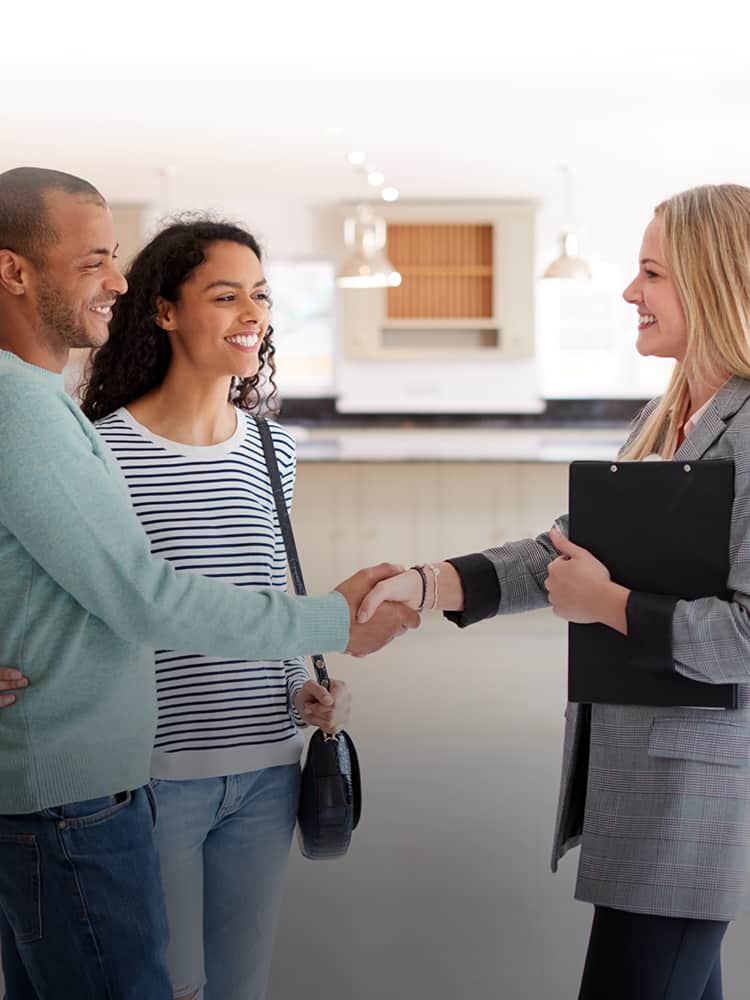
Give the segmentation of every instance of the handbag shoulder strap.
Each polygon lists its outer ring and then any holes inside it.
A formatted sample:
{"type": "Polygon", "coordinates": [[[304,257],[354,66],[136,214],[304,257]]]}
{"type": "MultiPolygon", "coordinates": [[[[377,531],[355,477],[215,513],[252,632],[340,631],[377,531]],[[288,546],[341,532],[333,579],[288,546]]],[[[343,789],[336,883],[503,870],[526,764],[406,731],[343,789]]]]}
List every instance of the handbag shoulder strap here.
{"type": "MultiPolygon", "coordinates": [[[[284,543],[291,576],[296,594],[305,597],[306,591],[296,544],[284,494],[271,432],[266,419],[256,415],[254,417],[261,439],[267,468],[273,492],[278,520],[284,543]]],[[[311,658],[319,684],[328,688],[330,683],[326,665],[322,654],[313,654],[311,658]]]]}

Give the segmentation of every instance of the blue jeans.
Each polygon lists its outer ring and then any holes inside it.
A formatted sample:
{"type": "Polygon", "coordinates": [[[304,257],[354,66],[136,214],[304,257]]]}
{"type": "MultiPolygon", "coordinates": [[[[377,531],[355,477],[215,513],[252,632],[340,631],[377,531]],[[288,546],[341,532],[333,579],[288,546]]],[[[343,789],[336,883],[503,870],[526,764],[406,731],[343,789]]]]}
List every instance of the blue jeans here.
{"type": "Polygon", "coordinates": [[[155,806],[150,787],[66,805],[35,813],[0,816],[0,942],[7,1000],[171,1000],[172,992],[165,961],[167,927],[153,833],[155,806]]]}
{"type": "Polygon", "coordinates": [[[154,780],[153,785],[157,797],[159,818],[156,831],[170,930],[170,943],[167,957],[176,995],[189,994],[205,986],[204,1000],[262,1000],[265,994],[289,848],[295,824],[299,791],[299,765],[277,766],[231,776],[191,780],[154,780]]]}

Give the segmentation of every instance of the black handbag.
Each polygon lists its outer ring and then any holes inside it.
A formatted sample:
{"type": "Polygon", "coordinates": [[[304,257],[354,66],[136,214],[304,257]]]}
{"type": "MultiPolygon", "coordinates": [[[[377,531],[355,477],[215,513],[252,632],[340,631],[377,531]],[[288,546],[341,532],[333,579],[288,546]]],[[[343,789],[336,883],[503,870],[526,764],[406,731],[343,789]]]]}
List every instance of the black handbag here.
{"type": "MultiPolygon", "coordinates": [[[[309,859],[328,859],[342,856],[348,851],[353,831],[358,824],[361,812],[361,782],[357,753],[351,737],[344,730],[332,737],[318,728],[310,739],[301,778],[301,787],[298,811],[298,840],[302,854],[309,859]]],[[[295,541],[284,496],[271,434],[266,420],[256,416],[255,420],[260,434],[291,575],[296,593],[304,597],[306,592],[295,541]]],[[[312,661],[318,682],[328,690],[330,683],[323,654],[313,654],[312,661]]]]}

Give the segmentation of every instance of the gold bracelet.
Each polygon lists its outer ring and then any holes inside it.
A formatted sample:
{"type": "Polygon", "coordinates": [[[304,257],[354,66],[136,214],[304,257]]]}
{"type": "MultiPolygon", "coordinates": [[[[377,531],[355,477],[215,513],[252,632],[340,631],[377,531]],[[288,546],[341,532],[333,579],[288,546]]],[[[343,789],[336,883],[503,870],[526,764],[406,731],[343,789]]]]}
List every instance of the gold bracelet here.
{"type": "Polygon", "coordinates": [[[437,609],[438,602],[439,586],[438,580],[440,573],[440,567],[433,564],[428,564],[431,571],[432,571],[434,582],[434,592],[433,601],[431,606],[431,610],[437,609]]]}

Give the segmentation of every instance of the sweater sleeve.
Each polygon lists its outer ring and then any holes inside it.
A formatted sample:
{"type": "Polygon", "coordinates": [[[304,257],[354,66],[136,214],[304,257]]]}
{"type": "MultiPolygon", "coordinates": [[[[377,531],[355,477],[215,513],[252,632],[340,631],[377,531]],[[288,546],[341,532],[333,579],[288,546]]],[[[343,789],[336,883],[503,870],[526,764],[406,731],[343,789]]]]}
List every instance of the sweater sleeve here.
{"type": "Polygon", "coordinates": [[[348,640],[349,614],[345,599],[337,592],[321,597],[296,598],[272,589],[251,592],[195,574],[177,573],[168,561],[151,556],[149,542],[130,504],[126,486],[103,441],[62,393],[40,392],[36,379],[4,375],[0,402],[0,520],[31,557],[70,596],[122,638],[158,648],[188,648],[200,653],[247,659],[278,659],[327,650],[343,650],[348,640]]]}

